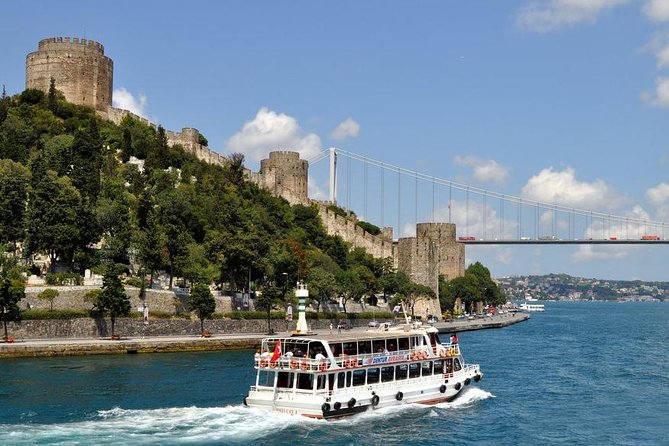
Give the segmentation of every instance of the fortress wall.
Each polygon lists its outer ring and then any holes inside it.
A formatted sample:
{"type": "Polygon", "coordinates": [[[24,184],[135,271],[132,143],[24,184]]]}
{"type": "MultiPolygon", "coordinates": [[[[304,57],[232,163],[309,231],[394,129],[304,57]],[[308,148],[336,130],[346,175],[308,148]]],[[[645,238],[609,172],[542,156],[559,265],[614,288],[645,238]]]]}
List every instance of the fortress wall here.
{"type": "Polygon", "coordinates": [[[51,78],[55,79],[56,89],[62,92],[67,100],[73,103],[91,107],[99,111],[105,111],[111,106],[113,82],[113,61],[108,57],[104,55],[104,48],[100,43],[84,39],[65,37],[53,37],[39,41],[38,51],[30,53],[26,56],[26,88],[36,89],[48,92],[50,85],[51,78]]]}
{"type": "Polygon", "coordinates": [[[464,275],[465,251],[465,245],[456,241],[456,225],[451,223],[422,223],[416,225],[416,233],[418,238],[428,239],[434,242],[438,249],[438,274],[444,275],[447,280],[464,275]]]}
{"type": "Polygon", "coordinates": [[[261,160],[260,170],[257,177],[258,185],[272,192],[273,195],[283,197],[292,204],[305,204],[309,203],[308,194],[308,161],[300,159],[299,152],[287,151],[274,151],[269,153],[269,158],[261,160]]]}
{"type": "Polygon", "coordinates": [[[345,241],[349,243],[354,247],[364,248],[371,255],[376,258],[394,257],[394,246],[392,240],[392,228],[387,228],[385,233],[391,237],[386,238],[383,233],[376,236],[369,233],[355,224],[357,222],[352,218],[346,218],[336,214],[335,212],[328,210],[326,205],[322,203],[317,203],[319,207],[319,214],[328,233],[334,235],[339,235],[345,241]]]}

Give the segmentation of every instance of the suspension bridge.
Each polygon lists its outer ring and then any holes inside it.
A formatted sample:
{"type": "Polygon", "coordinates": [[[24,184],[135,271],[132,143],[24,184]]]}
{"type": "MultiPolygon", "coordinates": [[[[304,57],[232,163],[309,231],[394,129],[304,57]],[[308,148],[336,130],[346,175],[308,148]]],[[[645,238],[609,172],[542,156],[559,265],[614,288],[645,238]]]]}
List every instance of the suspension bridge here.
{"type": "Polygon", "coordinates": [[[410,236],[417,223],[424,222],[455,223],[457,228],[457,242],[469,245],[582,244],[669,244],[669,223],[649,219],[636,214],[618,215],[598,209],[582,209],[561,203],[544,202],[498,192],[428,175],[333,147],[307,160],[312,168],[328,160],[328,201],[355,213],[360,219],[381,227],[392,226],[394,233],[400,236],[410,236]]]}

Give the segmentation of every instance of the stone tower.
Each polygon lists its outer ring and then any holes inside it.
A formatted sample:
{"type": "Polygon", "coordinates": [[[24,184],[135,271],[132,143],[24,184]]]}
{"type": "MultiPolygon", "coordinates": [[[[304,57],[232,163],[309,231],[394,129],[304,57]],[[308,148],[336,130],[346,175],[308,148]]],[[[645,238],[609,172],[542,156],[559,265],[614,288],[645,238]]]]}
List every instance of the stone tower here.
{"type": "Polygon", "coordinates": [[[419,239],[427,239],[435,243],[437,248],[438,275],[444,275],[447,281],[464,275],[465,253],[465,245],[456,241],[456,225],[451,223],[421,223],[416,225],[416,237],[419,239]]]}
{"type": "Polygon", "coordinates": [[[300,159],[299,152],[287,151],[274,151],[269,153],[269,158],[261,160],[261,167],[256,180],[259,185],[270,191],[276,196],[281,196],[287,200],[292,204],[303,204],[308,203],[308,161],[300,159]]]}
{"type": "Polygon", "coordinates": [[[90,40],[66,37],[57,37],[40,40],[37,51],[30,53],[26,56],[26,88],[36,89],[48,92],[51,78],[55,78],[56,88],[62,92],[68,101],[77,104],[91,107],[97,111],[106,112],[111,106],[113,82],[113,61],[108,57],[104,55],[104,47],[100,43],[90,40]]]}

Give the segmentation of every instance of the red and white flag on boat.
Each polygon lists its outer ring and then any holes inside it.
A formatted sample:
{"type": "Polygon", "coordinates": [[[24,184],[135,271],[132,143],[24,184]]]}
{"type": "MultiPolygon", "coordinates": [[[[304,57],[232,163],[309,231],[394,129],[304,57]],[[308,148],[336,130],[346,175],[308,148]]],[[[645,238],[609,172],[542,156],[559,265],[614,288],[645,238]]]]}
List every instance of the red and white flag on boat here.
{"type": "Polygon", "coordinates": [[[276,362],[281,355],[281,342],[279,341],[277,341],[274,351],[274,352],[270,360],[271,363],[276,362]]]}

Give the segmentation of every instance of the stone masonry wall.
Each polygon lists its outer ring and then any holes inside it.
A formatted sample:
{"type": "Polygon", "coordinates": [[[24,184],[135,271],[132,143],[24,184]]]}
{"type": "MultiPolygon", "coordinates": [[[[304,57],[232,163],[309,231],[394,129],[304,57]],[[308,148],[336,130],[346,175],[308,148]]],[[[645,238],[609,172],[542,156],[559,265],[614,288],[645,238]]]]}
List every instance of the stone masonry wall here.
{"type": "Polygon", "coordinates": [[[113,82],[113,63],[111,59],[104,55],[104,48],[100,43],[90,40],[66,37],[56,37],[40,40],[37,51],[30,53],[26,56],[26,88],[38,89],[48,93],[51,78],[55,79],[56,89],[62,92],[67,100],[76,104],[88,106],[100,111],[105,111],[111,106],[113,82]]]}
{"type": "MultiPolygon", "coordinates": [[[[398,265],[398,270],[406,273],[412,281],[430,287],[438,296],[438,245],[429,239],[413,237],[399,238],[397,249],[398,265]]],[[[417,301],[413,312],[416,316],[439,315],[441,314],[440,304],[438,299],[425,298],[417,301]]],[[[408,307],[406,312],[411,312],[408,307]]]]}
{"type": "Polygon", "coordinates": [[[347,218],[339,215],[332,211],[327,209],[327,205],[320,203],[316,203],[319,207],[319,213],[328,234],[335,235],[339,235],[345,241],[352,244],[353,247],[357,247],[365,249],[369,254],[376,258],[395,257],[395,252],[392,240],[392,228],[385,228],[385,231],[378,235],[373,235],[356,225],[356,220],[352,218],[347,218]]]}

